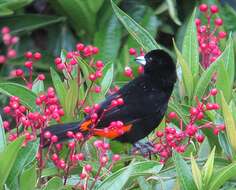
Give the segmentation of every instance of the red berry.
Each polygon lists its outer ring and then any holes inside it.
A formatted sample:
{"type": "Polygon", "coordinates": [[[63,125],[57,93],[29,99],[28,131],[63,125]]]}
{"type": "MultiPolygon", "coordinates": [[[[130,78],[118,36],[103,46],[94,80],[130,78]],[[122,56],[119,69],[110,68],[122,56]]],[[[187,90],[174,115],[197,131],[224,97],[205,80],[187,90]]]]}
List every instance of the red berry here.
{"type": "Polygon", "coordinates": [[[124,75],[128,77],[132,77],[133,76],[133,72],[131,68],[129,67],[125,67],[124,75]]]}
{"type": "Polygon", "coordinates": [[[51,157],[52,161],[56,162],[59,158],[57,154],[54,153],[51,157]]]}
{"type": "Polygon", "coordinates": [[[101,60],[97,60],[99,61],[96,61],[96,67],[99,69],[103,68],[104,66],[103,62],[101,60]]]}
{"type": "Polygon", "coordinates": [[[112,157],[112,161],[116,162],[117,161],[121,159],[119,158],[121,158],[119,154],[114,154],[112,157]]]}
{"type": "Polygon", "coordinates": [[[201,24],[201,20],[198,18],[196,18],[195,21],[196,26],[200,26],[201,24]]]}
{"type": "Polygon", "coordinates": [[[49,131],[45,131],[47,132],[44,132],[44,138],[49,139],[50,139],[52,135],[49,131]]]}
{"type": "Polygon", "coordinates": [[[7,106],[3,108],[4,113],[8,114],[9,112],[10,114],[11,108],[8,106],[7,106]]]}
{"type": "Polygon", "coordinates": [[[202,4],[199,6],[199,10],[202,12],[206,12],[208,10],[208,6],[206,4],[202,4]]]}
{"type": "Polygon", "coordinates": [[[203,112],[199,112],[197,116],[197,120],[201,120],[205,117],[204,116],[203,112]]]}
{"type": "Polygon", "coordinates": [[[88,106],[87,105],[84,109],[84,112],[88,114],[89,113],[91,112],[91,108],[88,106]]]}
{"type": "Polygon", "coordinates": [[[212,110],[213,108],[213,104],[211,103],[207,103],[206,106],[207,111],[208,110],[212,110]]]}
{"type": "Polygon", "coordinates": [[[68,52],[66,56],[66,58],[71,59],[73,58],[73,52],[68,52]]]}
{"type": "Polygon", "coordinates": [[[21,76],[24,74],[23,70],[21,69],[16,69],[16,76],[20,77],[21,76]]]}
{"type": "Polygon", "coordinates": [[[101,156],[100,160],[100,164],[103,166],[105,166],[108,162],[109,160],[107,156],[101,156]]]}
{"type": "Polygon", "coordinates": [[[68,143],[68,147],[71,149],[74,149],[75,147],[75,142],[73,141],[68,143]]]}
{"type": "Polygon", "coordinates": [[[51,142],[54,143],[58,142],[58,137],[55,135],[54,134],[51,138],[51,142]]]}
{"type": "Polygon", "coordinates": [[[117,101],[118,105],[123,105],[124,103],[124,102],[123,98],[118,98],[117,101]]]}
{"type": "Polygon", "coordinates": [[[116,100],[112,100],[111,105],[113,107],[114,107],[118,106],[118,102],[116,100]]]}
{"type": "Polygon", "coordinates": [[[144,73],[144,67],[140,65],[138,68],[138,73],[140,74],[144,73]]]}
{"type": "Polygon", "coordinates": [[[92,170],[92,166],[90,164],[86,164],[84,167],[85,171],[87,172],[91,172],[92,170]]]}
{"type": "Polygon", "coordinates": [[[218,128],[214,128],[213,133],[214,135],[218,135],[219,133],[219,129],[218,128]]]}
{"type": "Polygon", "coordinates": [[[25,58],[29,59],[33,57],[33,56],[32,52],[29,51],[24,54],[25,58]]]}
{"type": "Polygon", "coordinates": [[[77,43],[79,44],[76,44],[76,48],[78,51],[82,51],[84,49],[85,45],[81,43],[77,43]]]}
{"type": "Polygon", "coordinates": [[[173,119],[177,118],[177,114],[175,112],[171,112],[168,114],[168,118],[172,120],[173,119]]]}
{"type": "Polygon", "coordinates": [[[24,65],[26,66],[24,67],[31,68],[32,68],[33,62],[31,61],[26,61],[24,65]]]}
{"type": "Polygon", "coordinates": [[[101,78],[102,76],[102,72],[98,70],[98,71],[95,72],[95,76],[98,78],[101,78]]]}
{"type": "Polygon", "coordinates": [[[74,133],[71,131],[67,131],[67,135],[66,133],[67,137],[72,138],[74,138],[74,133]]]}
{"type": "Polygon", "coordinates": [[[38,79],[42,81],[45,80],[45,75],[43,74],[39,74],[38,77],[38,79]]]}
{"type": "Polygon", "coordinates": [[[215,103],[212,105],[212,109],[214,110],[218,110],[220,108],[219,104],[215,103]]]}
{"type": "Polygon", "coordinates": [[[197,108],[193,107],[191,109],[190,107],[190,112],[191,116],[194,116],[198,114],[199,112],[197,108]]]}
{"type": "Polygon", "coordinates": [[[35,60],[40,60],[42,56],[41,53],[37,52],[35,52],[34,55],[33,55],[35,60]]]}
{"type": "Polygon", "coordinates": [[[213,97],[214,96],[218,93],[218,90],[215,88],[214,88],[212,89],[211,89],[210,93],[213,97]]]}
{"type": "Polygon", "coordinates": [[[4,55],[0,55],[0,64],[4,64],[7,60],[7,59],[4,55]]]}
{"type": "Polygon", "coordinates": [[[9,129],[10,123],[7,121],[3,121],[3,128],[7,130],[9,129]]]}
{"type": "Polygon", "coordinates": [[[82,179],[82,180],[86,178],[86,174],[85,173],[81,173],[80,175],[80,179],[82,179]]]}
{"type": "Polygon", "coordinates": [[[96,79],[96,75],[95,74],[91,74],[90,73],[89,78],[91,81],[95,81],[96,79]]]}
{"type": "Polygon", "coordinates": [[[6,26],[4,26],[1,30],[2,35],[3,34],[6,34],[10,32],[10,28],[6,26]]]}
{"type": "Polygon", "coordinates": [[[95,47],[94,46],[92,50],[94,54],[97,54],[99,52],[99,48],[95,47]]]}
{"type": "Polygon", "coordinates": [[[189,136],[194,136],[198,130],[198,128],[193,125],[188,125],[186,131],[189,136]]]}
{"type": "Polygon", "coordinates": [[[85,158],[83,153],[78,153],[77,155],[76,153],[77,160],[81,161],[85,160],[83,159],[85,158]]]}
{"type": "Polygon", "coordinates": [[[136,50],[134,48],[130,48],[129,51],[130,56],[131,55],[135,55],[136,54],[136,50]]]}
{"type": "Polygon", "coordinates": [[[75,59],[71,59],[70,62],[71,65],[76,65],[77,64],[77,60],[75,59]]]}
{"type": "Polygon", "coordinates": [[[218,34],[219,38],[222,39],[226,37],[227,33],[223,31],[220,31],[218,34]]]}
{"type": "Polygon", "coordinates": [[[210,10],[212,14],[214,14],[218,12],[218,7],[215,5],[211,5],[210,10]]]}
{"type": "Polygon", "coordinates": [[[223,20],[220,18],[216,18],[214,22],[216,26],[221,26],[223,24],[223,20]]]}
{"type": "Polygon", "coordinates": [[[58,58],[55,58],[54,63],[57,65],[62,63],[62,59],[60,57],[56,57],[58,58]]]}
{"type": "Polygon", "coordinates": [[[196,140],[200,143],[202,143],[203,142],[205,138],[204,135],[199,135],[201,134],[197,135],[196,136],[196,140]]]}
{"type": "Polygon", "coordinates": [[[15,58],[16,56],[16,51],[13,49],[9,49],[7,52],[7,57],[11,58],[15,58]]]}

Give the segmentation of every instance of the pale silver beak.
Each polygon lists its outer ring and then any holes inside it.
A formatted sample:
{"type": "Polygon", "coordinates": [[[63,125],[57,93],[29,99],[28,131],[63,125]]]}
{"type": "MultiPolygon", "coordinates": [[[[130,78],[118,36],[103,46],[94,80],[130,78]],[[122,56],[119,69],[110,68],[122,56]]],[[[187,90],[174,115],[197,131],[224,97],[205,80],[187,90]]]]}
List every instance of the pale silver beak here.
{"type": "Polygon", "coordinates": [[[135,61],[139,64],[144,66],[145,64],[146,66],[146,61],[144,57],[145,56],[139,56],[135,58],[135,61]]]}

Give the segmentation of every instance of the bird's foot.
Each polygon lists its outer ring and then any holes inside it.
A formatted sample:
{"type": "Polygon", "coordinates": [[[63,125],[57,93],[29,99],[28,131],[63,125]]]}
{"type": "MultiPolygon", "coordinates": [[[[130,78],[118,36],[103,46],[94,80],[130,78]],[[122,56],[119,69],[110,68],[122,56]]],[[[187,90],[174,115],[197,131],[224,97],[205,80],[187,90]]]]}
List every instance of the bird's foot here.
{"type": "Polygon", "coordinates": [[[134,144],[132,149],[132,153],[135,154],[139,153],[145,157],[149,156],[153,153],[155,152],[154,145],[150,142],[143,143],[139,142],[138,142],[134,144]]]}

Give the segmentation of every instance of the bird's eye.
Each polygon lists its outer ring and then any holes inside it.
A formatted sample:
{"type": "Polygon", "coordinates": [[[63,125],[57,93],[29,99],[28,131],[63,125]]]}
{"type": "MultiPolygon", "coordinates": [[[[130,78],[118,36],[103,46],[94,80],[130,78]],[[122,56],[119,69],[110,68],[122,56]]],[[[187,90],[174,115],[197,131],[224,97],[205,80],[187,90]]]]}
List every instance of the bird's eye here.
{"type": "Polygon", "coordinates": [[[152,61],[153,60],[151,56],[149,59],[149,61],[152,61]]]}

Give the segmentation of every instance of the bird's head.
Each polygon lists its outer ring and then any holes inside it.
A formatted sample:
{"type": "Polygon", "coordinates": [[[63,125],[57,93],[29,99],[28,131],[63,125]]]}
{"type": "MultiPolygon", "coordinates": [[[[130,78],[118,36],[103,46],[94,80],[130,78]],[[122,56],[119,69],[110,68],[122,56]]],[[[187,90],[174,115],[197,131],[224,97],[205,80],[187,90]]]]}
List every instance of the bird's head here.
{"type": "Polygon", "coordinates": [[[159,75],[165,74],[169,75],[170,74],[175,74],[176,70],[176,68],[175,64],[172,59],[170,55],[166,52],[163,50],[157,49],[149,52],[144,56],[140,56],[136,58],[136,62],[144,66],[144,73],[151,74],[161,74],[159,75]]]}

